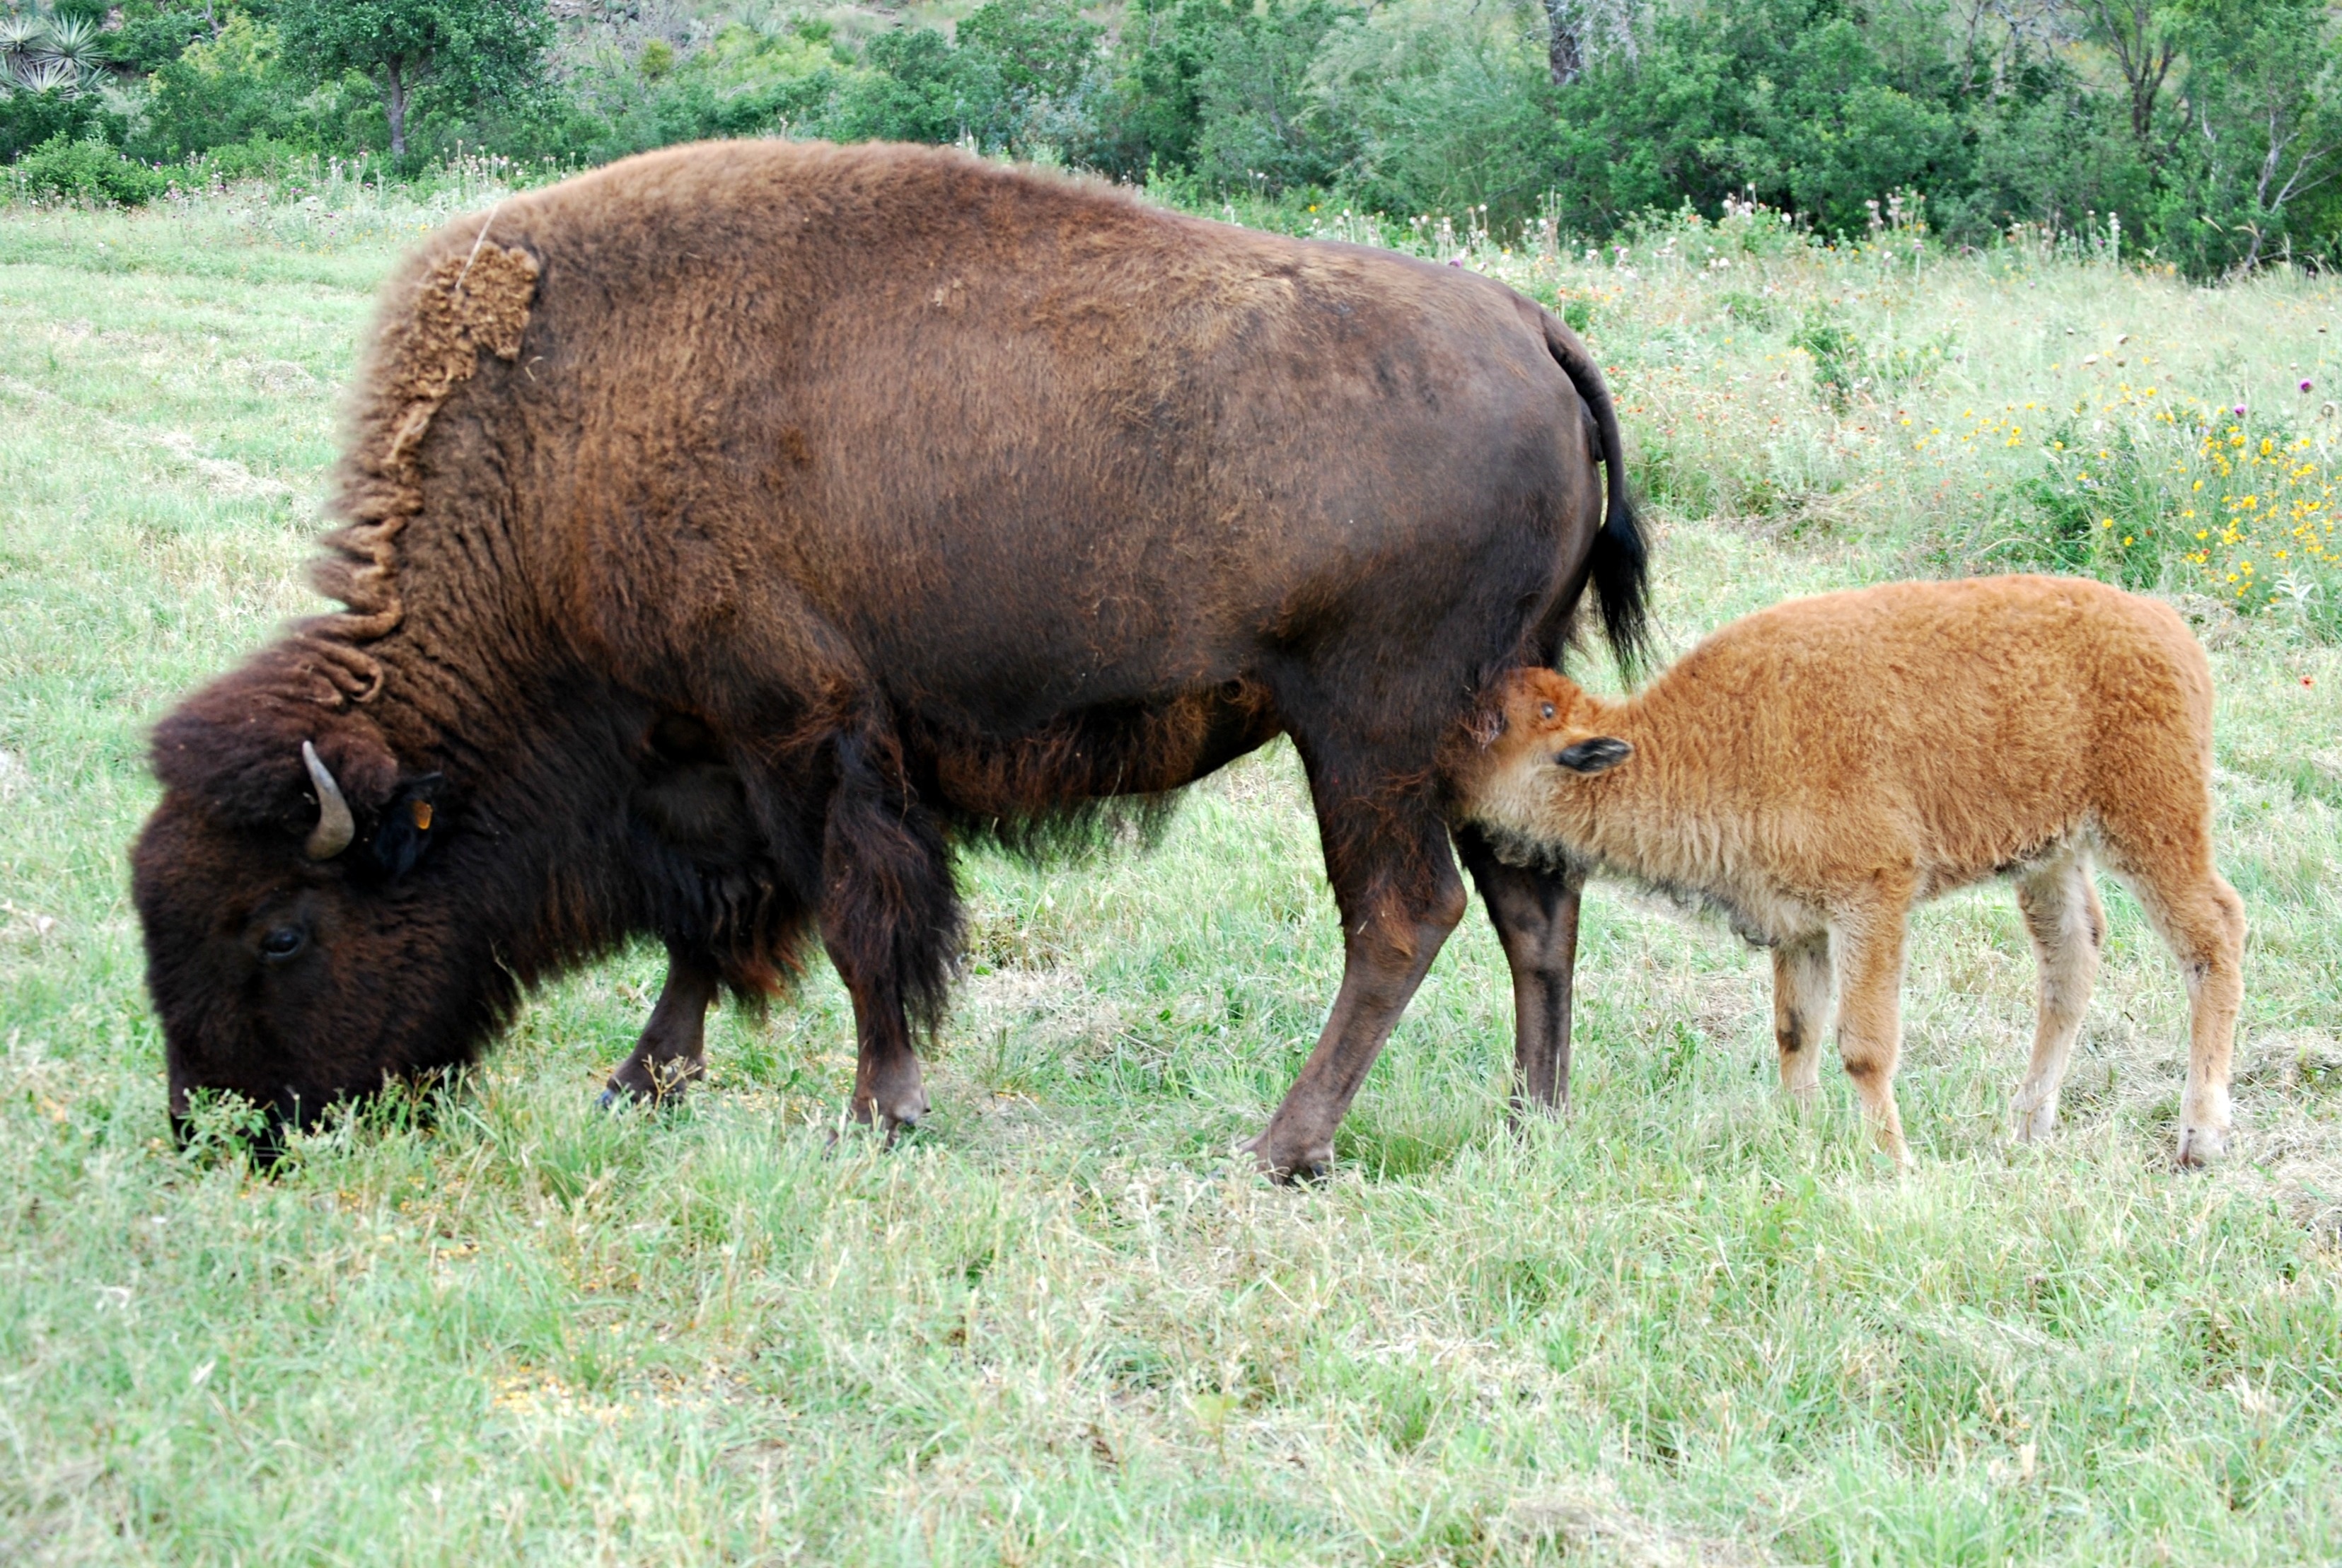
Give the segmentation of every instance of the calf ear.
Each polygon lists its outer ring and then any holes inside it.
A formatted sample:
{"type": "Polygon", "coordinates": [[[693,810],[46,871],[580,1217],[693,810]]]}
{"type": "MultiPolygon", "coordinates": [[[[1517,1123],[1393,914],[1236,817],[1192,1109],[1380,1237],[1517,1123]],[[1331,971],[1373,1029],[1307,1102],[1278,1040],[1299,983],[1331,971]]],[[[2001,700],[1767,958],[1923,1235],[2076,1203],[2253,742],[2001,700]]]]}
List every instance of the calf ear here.
{"type": "Polygon", "coordinates": [[[1606,772],[1621,764],[1633,754],[1633,747],[1626,742],[1611,737],[1595,737],[1573,744],[1555,754],[1554,761],[1560,766],[1583,774],[1593,775],[1606,772]]]}

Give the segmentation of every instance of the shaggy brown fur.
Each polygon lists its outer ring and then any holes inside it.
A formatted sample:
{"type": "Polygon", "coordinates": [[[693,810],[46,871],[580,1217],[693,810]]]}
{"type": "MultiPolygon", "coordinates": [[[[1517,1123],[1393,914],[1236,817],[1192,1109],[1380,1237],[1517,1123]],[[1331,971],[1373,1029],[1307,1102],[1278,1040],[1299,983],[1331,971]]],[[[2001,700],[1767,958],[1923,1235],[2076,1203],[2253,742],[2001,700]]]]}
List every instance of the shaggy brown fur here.
{"type": "MultiPolygon", "coordinates": [[[[705,1007],[719,988],[758,996],[781,984],[816,934],[855,996],[860,1048],[855,1114],[893,1127],[925,1108],[911,1029],[942,1013],[958,924],[951,844],[972,832],[1026,844],[1115,799],[1152,801],[1283,732],[1305,759],[1347,940],[1344,985],[1316,1053],[1257,1148],[1273,1172],[1322,1167],[1336,1122],[1464,903],[1435,782],[1438,744],[1504,669],[1556,658],[1589,581],[1615,644],[1635,642],[1643,551],[1621,484],[1616,420],[1585,347],[1546,312],[1487,280],[1363,248],[1286,240],[1163,212],[1099,185],[1016,172],[945,150],[760,143],[677,148],[521,195],[431,240],[392,287],[359,389],[323,586],[345,602],[185,702],[155,734],[165,798],[136,848],[135,887],[175,1089],[233,1087],[291,1114],[472,1054],[535,980],[646,932],[669,947],[669,986],[613,1092],[660,1094],[697,1073],[705,1007]],[[300,754],[312,742],[355,816],[355,845],[315,863],[300,848],[322,812],[300,754]]],[[[1468,833],[1461,840],[1522,974],[1524,1082],[1566,1041],[1573,884],[1502,865],[1468,833]]]]}
{"type": "Polygon", "coordinates": [[[2094,848],[2127,881],[2181,964],[2192,1004],[2192,1042],[2177,1148],[2183,1164],[2218,1156],[2229,1129],[2227,1086],[2244,931],[2241,901],[2214,869],[2210,793],[2212,691],[2205,656],[2168,607],[2085,580],[2015,576],[1964,582],[1894,584],[1785,604],[1722,628],[1636,698],[1606,703],[1547,671],[1516,675],[1502,695],[1502,731],[1451,764],[1463,816],[1486,827],[1512,858],[1562,856],[1713,903],[1775,957],[1777,1035],[1785,1089],[1809,1100],[1837,984],[1839,1052],[1884,1149],[1907,1161],[1892,1084],[1900,1045],[1899,1003],[1907,918],[1912,904],[1992,875],[2012,875],[2040,967],[2041,996],[2033,1062],[2015,1100],[2019,1137],[2046,1137],[2095,975],[2105,922],[2089,875],[2094,848]]]}

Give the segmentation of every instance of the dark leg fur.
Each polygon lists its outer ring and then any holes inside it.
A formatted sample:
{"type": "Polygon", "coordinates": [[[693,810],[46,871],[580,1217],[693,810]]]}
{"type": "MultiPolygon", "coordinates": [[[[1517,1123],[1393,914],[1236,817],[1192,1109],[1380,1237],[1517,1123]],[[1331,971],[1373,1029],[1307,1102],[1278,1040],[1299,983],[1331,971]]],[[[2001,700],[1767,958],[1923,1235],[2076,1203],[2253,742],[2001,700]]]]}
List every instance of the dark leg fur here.
{"type": "Polygon", "coordinates": [[[1316,1177],[1331,1169],[1334,1133],[1433,960],[1462,915],[1466,900],[1439,816],[1429,800],[1336,794],[1314,764],[1310,770],[1330,879],[1345,922],[1345,969],[1340,989],[1318,1042],[1266,1129],[1246,1145],[1266,1174],[1279,1180],[1316,1177]]]}
{"type": "Polygon", "coordinates": [[[931,1033],[946,1009],[951,962],[959,943],[961,918],[946,844],[934,816],[911,795],[891,737],[864,730],[836,742],[837,782],[825,828],[820,926],[825,946],[855,1002],[858,1069],[850,1114],[856,1123],[892,1132],[916,1124],[928,1108],[913,1045],[914,1024],[931,1033]]]}
{"type": "Polygon", "coordinates": [[[668,971],[662,991],[632,1054],[614,1072],[601,1100],[605,1107],[630,1100],[657,1102],[676,1097],[705,1071],[705,1022],[707,1010],[716,998],[719,980],[713,965],[699,956],[670,944],[668,971]]]}
{"type": "Polygon", "coordinates": [[[1516,1075],[1511,1104],[1516,1121],[1527,1113],[1557,1109],[1566,1104],[1571,1045],[1574,972],[1583,877],[1506,864],[1496,857],[1481,834],[1467,828],[1455,832],[1456,848],[1479,891],[1507,958],[1513,982],[1516,1027],[1516,1075]]]}

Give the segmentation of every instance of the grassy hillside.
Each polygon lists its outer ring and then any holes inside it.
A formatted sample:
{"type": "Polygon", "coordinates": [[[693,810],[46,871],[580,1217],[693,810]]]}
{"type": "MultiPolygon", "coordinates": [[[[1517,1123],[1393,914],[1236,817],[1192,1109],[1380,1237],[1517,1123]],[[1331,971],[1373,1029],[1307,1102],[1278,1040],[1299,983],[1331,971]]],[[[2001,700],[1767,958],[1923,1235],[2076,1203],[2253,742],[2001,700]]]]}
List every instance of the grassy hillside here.
{"type": "Polygon", "coordinates": [[[1226,1151],[1266,1117],[1314,1037],[1339,968],[1335,923],[1293,754],[1281,745],[1196,789],[1159,850],[1045,872],[972,858],[970,968],[931,1075],[935,1119],[896,1152],[826,1142],[852,1072],[847,1002],[826,969],[766,1020],[717,1014],[710,1082],[671,1114],[600,1115],[593,1095],[639,1024],[662,968],[647,949],[549,989],[427,1126],[394,1105],[308,1142],[277,1179],[165,1143],[159,1040],[144,1004],[124,850],[152,800],[140,737],[172,698],[314,604],[298,580],[372,285],[436,212],[356,198],[300,206],[222,197],[140,217],[0,209],[0,1561],[1627,1563],[2285,1563],[2342,1557],[2341,676],[2323,547],[2336,292],[2294,276],[2207,291],[2072,253],[1813,252],[1757,215],[1654,235],[1623,255],[1458,254],[1572,313],[1613,371],[1659,524],[1660,622],[1670,647],[1780,595],[1911,574],[2059,564],[2157,587],[2196,619],[2220,682],[2219,833],[2252,924],[2237,1086],[2241,1154],[2201,1177],[2170,1169],[2185,999],[2170,960],[2110,884],[2110,950],[2053,1146],[2012,1147],[2005,1111],[2030,1036],[2031,955],[2005,889],[1951,898],[1917,921],[1901,1099],[1919,1170],[1898,1180],[1867,1148],[1835,1068],[1810,1122],[1776,1102],[1766,965],[1725,932],[1610,886],[1589,894],[1574,1115],[1513,1136],[1501,1117],[1511,1024],[1501,955],[1476,912],[1444,954],[1346,1124],[1330,1185],[1276,1191],[1226,1151]]]}

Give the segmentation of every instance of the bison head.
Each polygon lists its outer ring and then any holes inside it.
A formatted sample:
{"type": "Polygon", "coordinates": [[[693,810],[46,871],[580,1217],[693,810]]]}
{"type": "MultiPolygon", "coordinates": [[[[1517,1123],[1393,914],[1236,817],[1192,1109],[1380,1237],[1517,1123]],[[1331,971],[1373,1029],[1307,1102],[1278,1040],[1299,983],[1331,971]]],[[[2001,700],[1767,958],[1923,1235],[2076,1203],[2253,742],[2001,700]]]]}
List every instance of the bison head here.
{"type": "Polygon", "coordinates": [[[133,891],[146,941],[149,990],[164,1028],[173,1118],[183,1118],[192,1090],[233,1090],[258,1104],[276,1124],[308,1124],[333,1101],[379,1089],[385,1078],[462,1061],[510,1005],[515,984],[497,964],[475,902],[459,890],[478,885],[454,867],[452,794],[438,774],[402,765],[375,724],[351,711],[268,690],[264,669],[252,667],[196,695],[157,729],[153,757],[165,794],[134,849],[133,891]]]}

